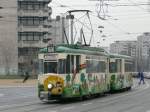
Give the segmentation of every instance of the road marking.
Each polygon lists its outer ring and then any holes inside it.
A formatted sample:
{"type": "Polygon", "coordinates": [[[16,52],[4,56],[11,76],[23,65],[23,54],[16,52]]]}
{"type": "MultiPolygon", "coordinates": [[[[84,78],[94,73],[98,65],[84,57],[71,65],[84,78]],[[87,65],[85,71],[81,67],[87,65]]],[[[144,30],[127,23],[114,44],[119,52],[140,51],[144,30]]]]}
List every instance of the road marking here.
{"type": "Polygon", "coordinates": [[[69,110],[75,108],[75,106],[69,106],[71,107],[66,107],[61,110],[69,110]]]}
{"type": "Polygon", "coordinates": [[[84,106],[94,104],[92,103],[84,103],[86,104],[81,104],[84,106]]]}

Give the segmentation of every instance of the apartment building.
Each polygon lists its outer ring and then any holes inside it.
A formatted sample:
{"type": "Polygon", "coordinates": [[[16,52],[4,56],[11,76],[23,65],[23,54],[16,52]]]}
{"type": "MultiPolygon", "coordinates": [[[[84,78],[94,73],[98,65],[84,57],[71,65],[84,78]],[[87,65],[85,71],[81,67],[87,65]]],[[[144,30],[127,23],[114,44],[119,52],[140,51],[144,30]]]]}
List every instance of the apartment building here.
{"type": "Polygon", "coordinates": [[[134,64],[135,67],[134,70],[137,71],[137,41],[115,41],[114,43],[110,44],[110,52],[113,53],[117,54],[126,55],[133,57],[135,63],[134,64]]]}
{"type": "Polygon", "coordinates": [[[69,20],[62,16],[56,16],[56,18],[51,19],[51,24],[50,22],[52,29],[51,28],[51,33],[50,37],[52,40],[52,41],[55,45],[65,43],[67,43],[67,39],[69,38],[69,20]]]}
{"type": "Polygon", "coordinates": [[[0,75],[6,75],[13,74],[17,74],[18,68],[18,52],[17,39],[17,0],[0,0],[0,75]]]}
{"type": "Polygon", "coordinates": [[[110,44],[110,52],[113,53],[125,55],[132,56],[132,57],[136,57],[136,51],[137,41],[115,41],[114,43],[110,44]]]}
{"type": "Polygon", "coordinates": [[[137,37],[137,54],[138,66],[139,64],[138,68],[143,70],[146,71],[150,71],[150,32],[146,32],[141,35],[137,37]]]}
{"type": "Polygon", "coordinates": [[[18,9],[17,7],[18,15],[18,56],[18,68],[21,73],[28,71],[30,75],[31,74],[36,75],[38,71],[38,61],[37,56],[38,58],[38,53],[39,49],[44,47],[47,46],[47,43],[45,43],[44,44],[43,39],[47,39],[50,37],[51,33],[50,34],[51,24],[50,25],[52,11],[51,7],[48,7],[48,4],[52,1],[50,0],[18,0],[17,3],[18,9]]]}

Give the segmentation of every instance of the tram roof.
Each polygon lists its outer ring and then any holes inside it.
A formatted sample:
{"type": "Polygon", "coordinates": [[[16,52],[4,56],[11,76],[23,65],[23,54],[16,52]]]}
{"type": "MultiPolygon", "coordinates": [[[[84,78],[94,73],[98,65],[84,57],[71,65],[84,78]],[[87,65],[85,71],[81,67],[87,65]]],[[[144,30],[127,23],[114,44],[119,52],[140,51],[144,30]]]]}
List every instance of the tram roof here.
{"type": "Polygon", "coordinates": [[[131,60],[134,59],[130,56],[117,54],[109,54],[110,58],[122,58],[131,60]]]}
{"type": "MultiPolygon", "coordinates": [[[[61,44],[54,47],[54,53],[76,53],[83,54],[98,55],[102,55],[109,56],[109,54],[102,48],[92,47],[80,45],[74,44],[76,45],[71,44],[67,45],[69,44],[61,44]]],[[[44,48],[40,50],[40,53],[48,53],[48,48],[44,48]]]]}

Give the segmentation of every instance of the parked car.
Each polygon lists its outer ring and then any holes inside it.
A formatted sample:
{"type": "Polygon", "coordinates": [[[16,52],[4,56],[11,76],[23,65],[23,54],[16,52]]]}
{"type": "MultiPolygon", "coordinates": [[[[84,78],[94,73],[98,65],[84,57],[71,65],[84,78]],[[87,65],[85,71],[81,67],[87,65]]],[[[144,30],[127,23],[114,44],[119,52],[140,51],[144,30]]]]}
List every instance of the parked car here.
{"type": "Polygon", "coordinates": [[[144,77],[148,79],[150,79],[150,72],[144,72],[144,77]]]}

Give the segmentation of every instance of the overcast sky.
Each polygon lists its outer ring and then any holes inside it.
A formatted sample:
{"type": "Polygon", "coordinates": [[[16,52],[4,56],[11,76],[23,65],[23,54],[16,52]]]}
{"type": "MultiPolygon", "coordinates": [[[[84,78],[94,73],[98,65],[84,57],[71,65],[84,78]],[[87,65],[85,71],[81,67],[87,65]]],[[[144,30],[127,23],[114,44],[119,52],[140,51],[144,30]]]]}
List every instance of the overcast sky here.
{"type": "MultiPolygon", "coordinates": [[[[143,32],[150,32],[150,2],[147,1],[149,0],[125,0],[113,1],[113,2],[109,0],[109,3],[108,1],[106,2],[105,0],[105,4],[111,4],[107,6],[109,7],[104,6],[105,13],[99,13],[102,15],[107,15],[106,18],[106,20],[102,20],[96,17],[97,15],[96,10],[97,12],[96,4],[100,2],[98,2],[85,0],[53,0],[50,6],[52,6],[53,12],[52,16],[54,17],[55,16],[61,13],[64,13],[69,10],[76,9],[88,9],[92,11],[91,17],[92,25],[93,23],[94,36],[94,40],[92,41],[92,45],[97,46],[100,41],[100,46],[109,46],[109,44],[117,40],[136,40],[137,35],[139,35],[143,32]],[[99,30],[98,26],[104,26],[103,33],[100,33],[99,30]],[[105,35],[107,36],[103,38],[100,36],[105,35]],[[59,7],[61,6],[68,6],[66,7],[59,7]]],[[[90,32],[86,31],[89,36],[90,32]]],[[[90,36],[88,37],[87,35],[87,40],[88,40],[90,36]]],[[[83,15],[81,14],[80,14],[81,16],[83,15]]]]}

